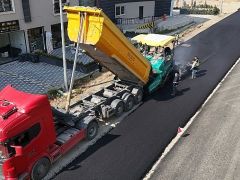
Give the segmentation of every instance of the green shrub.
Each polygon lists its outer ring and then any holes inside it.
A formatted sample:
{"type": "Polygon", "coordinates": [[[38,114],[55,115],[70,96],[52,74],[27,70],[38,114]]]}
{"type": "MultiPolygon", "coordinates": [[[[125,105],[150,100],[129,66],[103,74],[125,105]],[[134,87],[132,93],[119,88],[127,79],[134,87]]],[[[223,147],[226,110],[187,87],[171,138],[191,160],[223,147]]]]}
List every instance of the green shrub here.
{"type": "Polygon", "coordinates": [[[63,94],[61,89],[52,89],[48,91],[47,94],[49,98],[50,99],[54,99],[60,97],[64,96],[63,95],[63,94]]]}
{"type": "Polygon", "coordinates": [[[180,10],[180,14],[200,14],[211,15],[215,15],[219,14],[220,10],[220,9],[215,6],[213,7],[214,6],[204,5],[198,5],[198,7],[192,8],[186,8],[188,7],[182,8],[180,10]]]}

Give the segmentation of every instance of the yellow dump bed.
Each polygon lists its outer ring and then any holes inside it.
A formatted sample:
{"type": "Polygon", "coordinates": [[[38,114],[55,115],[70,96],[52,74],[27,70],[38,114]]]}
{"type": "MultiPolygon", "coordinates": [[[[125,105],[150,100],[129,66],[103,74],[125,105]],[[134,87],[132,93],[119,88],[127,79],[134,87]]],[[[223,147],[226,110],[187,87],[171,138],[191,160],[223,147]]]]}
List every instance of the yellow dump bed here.
{"type": "Polygon", "coordinates": [[[88,7],[76,6],[74,7],[66,7],[64,8],[67,13],[68,21],[68,35],[71,41],[77,42],[78,36],[80,29],[80,22],[81,16],[85,17],[82,25],[84,26],[83,31],[83,35],[82,42],[79,46],[86,51],[89,56],[90,56],[118,76],[121,80],[125,80],[130,81],[136,83],[140,85],[145,85],[148,81],[151,68],[150,64],[122,33],[110,19],[104,14],[102,10],[96,8],[88,7]]]}

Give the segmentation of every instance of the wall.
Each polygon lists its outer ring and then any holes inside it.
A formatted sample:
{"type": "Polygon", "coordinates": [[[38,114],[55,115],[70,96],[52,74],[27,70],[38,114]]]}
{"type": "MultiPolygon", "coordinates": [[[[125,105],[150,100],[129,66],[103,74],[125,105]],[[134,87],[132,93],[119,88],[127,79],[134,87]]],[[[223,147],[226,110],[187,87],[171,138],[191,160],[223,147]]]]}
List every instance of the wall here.
{"type": "Polygon", "coordinates": [[[155,2],[156,1],[143,1],[141,2],[136,2],[122,3],[116,4],[115,7],[118,6],[124,6],[125,8],[125,15],[117,16],[114,17],[116,18],[138,18],[139,16],[139,6],[144,6],[143,11],[143,17],[154,16],[155,2]]]}
{"type": "MultiPolygon", "coordinates": [[[[28,23],[25,23],[24,20],[21,0],[14,0],[15,12],[13,12],[6,14],[1,14],[0,12],[0,22],[8,21],[13,20],[19,20],[20,25],[20,29],[24,30],[43,26],[45,27],[45,31],[49,31],[51,30],[50,26],[52,25],[50,24],[56,24],[60,22],[59,17],[59,15],[55,15],[53,9],[53,0],[31,0],[30,3],[30,9],[31,13],[32,21],[28,23]]],[[[78,5],[78,0],[70,0],[70,5],[78,5]]],[[[65,16],[64,21],[66,21],[66,17],[65,16]]]]}
{"type": "MultiPolygon", "coordinates": [[[[110,19],[114,20],[115,18],[115,4],[125,3],[134,2],[142,2],[139,0],[105,0],[99,0],[99,7],[103,9],[103,11],[107,14],[110,19]]],[[[155,11],[154,15],[157,16],[162,16],[164,14],[170,15],[171,0],[155,0],[155,11]]],[[[145,0],[145,2],[148,1],[153,1],[151,0],[145,0]]]]}
{"type": "MultiPolygon", "coordinates": [[[[30,0],[30,5],[31,17],[32,21],[27,23],[25,23],[23,14],[22,5],[22,1],[20,0],[14,0],[14,12],[2,13],[0,13],[0,22],[15,20],[19,20],[20,28],[20,29],[25,31],[26,36],[26,40],[28,43],[27,30],[28,29],[39,27],[44,27],[44,31],[51,31],[51,25],[54,24],[60,23],[59,15],[54,14],[53,5],[53,0],[30,0]]],[[[71,6],[78,5],[78,0],[70,0],[70,4],[71,6]]],[[[27,42],[27,48],[29,52],[29,46],[27,42]]],[[[66,22],[67,21],[66,17],[64,17],[64,21],[66,22]]]]}
{"type": "MultiPolygon", "coordinates": [[[[107,15],[110,19],[114,20],[115,18],[115,4],[126,3],[140,2],[142,1],[136,0],[110,0],[112,1],[106,0],[99,0],[99,5],[107,15]]],[[[144,0],[147,1],[153,1],[151,0],[144,0]]]]}

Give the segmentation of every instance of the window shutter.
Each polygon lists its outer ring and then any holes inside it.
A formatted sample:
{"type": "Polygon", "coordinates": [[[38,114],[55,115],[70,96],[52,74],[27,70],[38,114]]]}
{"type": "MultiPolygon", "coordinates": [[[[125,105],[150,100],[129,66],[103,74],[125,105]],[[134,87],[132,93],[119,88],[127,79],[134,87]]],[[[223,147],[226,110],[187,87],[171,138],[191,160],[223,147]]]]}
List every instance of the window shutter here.
{"type": "Polygon", "coordinates": [[[25,22],[31,22],[31,16],[30,7],[29,0],[22,0],[22,5],[24,17],[25,22]]]}

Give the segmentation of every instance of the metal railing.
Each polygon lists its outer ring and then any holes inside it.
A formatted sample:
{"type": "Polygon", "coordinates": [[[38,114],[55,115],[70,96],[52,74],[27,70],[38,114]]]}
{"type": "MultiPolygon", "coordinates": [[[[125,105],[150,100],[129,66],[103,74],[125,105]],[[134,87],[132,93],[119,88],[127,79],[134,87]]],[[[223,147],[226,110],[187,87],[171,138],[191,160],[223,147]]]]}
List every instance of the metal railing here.
{"type": "Polygon", "coordinates": [[[142,19],[138,18],[116,18],[115,21],[117,25],[123,25],[138,24],[147,23],[157,20],[161,19],[163,17],[149,16],[147,17],[143,17],[142,19]]]}

